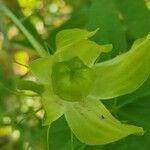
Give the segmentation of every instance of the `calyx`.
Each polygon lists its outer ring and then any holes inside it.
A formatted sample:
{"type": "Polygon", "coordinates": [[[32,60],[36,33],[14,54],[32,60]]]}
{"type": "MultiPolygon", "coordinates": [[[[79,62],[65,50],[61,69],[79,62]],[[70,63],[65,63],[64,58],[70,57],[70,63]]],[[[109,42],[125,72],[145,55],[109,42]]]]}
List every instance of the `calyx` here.
{"type": "Polygon", "coordinates": [[[53,65],[52,70],[52,81],[53,89],[54,93],[60,97],[62,99],[68,101],[80,101],[88,95],[92,87],[93,82],[94,78],[94,74],[92,69],[85,65],[78,57],[75,57],[71,59],[70,60],[61,62],[57,62],[53,65]]]}

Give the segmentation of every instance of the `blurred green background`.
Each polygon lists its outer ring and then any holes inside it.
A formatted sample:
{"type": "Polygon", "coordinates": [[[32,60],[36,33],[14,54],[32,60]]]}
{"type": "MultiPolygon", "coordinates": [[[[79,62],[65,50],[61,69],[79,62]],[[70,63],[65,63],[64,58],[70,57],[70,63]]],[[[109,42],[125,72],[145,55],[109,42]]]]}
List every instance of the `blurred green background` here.
{"type": "MultiPolygon", "coordinates": [[[[82,28],[90,30],[100,29],[92,40],[93,40],[100,44],[104,44],[113,43],[113,51],[107,54],[103,55],[99,61],[104,61],[114,57],[128,50],[135,39],[145,36],[150,32],[150,0],[68,0],[0,0],[0,7],[1,9],[1,3],[5,4],[19,19],[22,23],[44,48],[51,53],[54,53],[55,49],[55,37],[58,32],[64,29],[71,28],[82,28]]],[[[44,113],[41,107],[40,99],[39,95],[27,90],[20,90],[17,87],[17,79],[24,79],[35,80],[26,67],[32,60],[38,58],[38,55],[30,43],[8,16],[4,15],[3,11],[0,10],[0,150],[49,150],[63,150],[71,150],[71,142],[70,131],[63,117],[51,125],[49,134],[47,134],[47,127],[42,127],[41,123],[44,113]],[[49,137],[49,141],[46,141],[47,137],[49,137]]],[[[113,113],[115,117],[119,118],[122,122],[134,124],[143,127],[146,131],[145,136],[139,137],[131,136],[117,142],[111,144],[100,146],[89,146],[80,142],[73,136],[74,150],[146,150],[150,150],[150,78],[139,89],[131,94],[120,97],[114,100],[105,102],[108,109],[113,113]]]]}

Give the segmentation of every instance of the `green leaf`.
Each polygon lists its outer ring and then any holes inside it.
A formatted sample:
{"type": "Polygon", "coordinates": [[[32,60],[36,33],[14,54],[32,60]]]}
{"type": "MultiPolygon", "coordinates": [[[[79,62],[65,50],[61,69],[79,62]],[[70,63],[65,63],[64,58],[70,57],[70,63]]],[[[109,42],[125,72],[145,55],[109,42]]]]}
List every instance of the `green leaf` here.
{"type": "Polygon", "coordinates": [[[69,46],[82,40],[88,39],[89,38],[93,36],[97,31],[98,30],[96,30],[92,32],[90,32],[86,30],[76,28],[74,29],[67,29],[59,32],[56,37],[56,45],[57,51],[59,51],[65,49],[69,46]]]}
{"type": "Polygon", "coordinates": [[[49,136],[49,149],[52,150],[71,150],[70,132],[70,130],[68,126],[66,121],[65,120],[64,116],[61,117],[56,121],[52,124],[51,125],[49,136]]]}
{"type": "Polygon", "coordinates": [[[39,54],[39,55],[43,57],[47,55],[46,51],[45,50],[42,45],[41,46],[37,40],[36,42],[36,40],[25,27],[20,21],[13,13],[11,10],[4,5],[1,4],[0,8],[0,12],[1,11],[11,18],[12,20],[19,28],[27,38],[32,45],[37,51],[39,54]]]}
{"type": "Polygon", "coordinates": [[[3,137],[9,136],[12,132],[12,127],[10,126],[0,126],[0,138],[3,137]]]}
{"type": "Polygon", "coordinates": [[[90,11],[90,18],[88,23],[87,24],[87,28],[91,30],[98,28],[100,28],[100,29],[92,39],[94,39],[94,41],[100,44],[104,44],[111,43],[113,44],[113,50],[111,53],[105,54],[105,56],[104,60],[107,59],[111,58],[119,54],[125,50],[127,45],[126,42],[126,36],[121,22],[118,16],[119,16],[119,14],[115,4],[113,0],[109,1],[109,2],[106,0],[92,0],[92,5],[90,11]]]}
{"type": "Polygon", "coordinates": [[[142,128],[130,125],[127,125],[123,124],[113,117],[110,113],[100,101],[93,99],[87,99],[83,101],[76,103],[68,103],[68,104],[65,108],[65,109],[64,113],[67,121],[72,131],[76,136],[78,139],[84,143],[91,145],[96,145],[105,144],[116,141],[125,137],[131,134],[137,134],[142,135],[144,132],[142,128]]]}
{"type": "Polygon", "coordinates": [[[129,34],[134,38],[139,38],[146,35],[149,31],[150,33],[150,13],[146,6],[146,4],[144,0],[124,0],[126,1],[115,0],[116,2],[117,7],[121,14],[123,19],[123,23],[124,23],[128,31],[128,35],[129,34]]]}
{"type": "Polygon", "coordinates": [[[95,62],[96,60],[102,52],[108,52],[112,49],[112,45],[111,44],[105,45],[99,45],[92,41],[86,40],[80,40],[79,42],[73,43],[72,44],[67,46],[64,50],[58,53],[56,53],[56,57],[57,57],[59,61],[65,61],[70,59],[76,56],[80,58],[85,64],[86,65],[88,66],[92,66],[95,62]]]}
{"type": "MultiPolygon", "coordinates": [[[[128,138],[124,141],[122,142],[127,146],[129,150],[133,150],[131,149],[136,148],[136,150],[149,150],[150,146],[150,142],[149,144],[150,138],[150,121],[149,117],[150,111],[149,106],[150,108],[150,103],[149,98],[150,100],[150,95],[146,95],[148,96],[139,97],[141,98],[137,97],[136,96],[135,100],[130,103],[127,104],[123,107],[118,110],[119,119],[120,117],[123,120],[128,120],[128,122],[140,125],[141,126],[143,126],[146,131],[145,135],[142,137],[132,137],[128,138]]],[[[118,147],[117,142],[114,149],[116,149],[115,147],[118,147]]],[[[146,88],[150,89],[150,86],[146,88]]],[[[118,150],[120,150],[119,148],[118,150]]]]}
{"type": "Polygon", "coordinates": [[[130,93],[132,92],[141,86],[148,77],[150,73],[150,55],[149,51],[150,47],[150,35],[148,35],[143,42],[143,40],[142,40],[135,43],[129,52],[127,52],[111,60],[107,61],[103,63],[96,64],[93,68],[94,69],[97,76],[95,83],[95,85],[91,93],[91,96],[98,98],[105,99],[112,98],[130,93]]]}
{"type": "Polygon", "coordinates": [[[43,125],[49,125],[54,121],[56,120],[63,115],[64,109],[64,107],[62,101],[55,95],[53,95],[51,89],[48,88],[45,93],[44,93],[42,98],[42,102],[45,112],[45,117],[43,121],[43,125]]]}

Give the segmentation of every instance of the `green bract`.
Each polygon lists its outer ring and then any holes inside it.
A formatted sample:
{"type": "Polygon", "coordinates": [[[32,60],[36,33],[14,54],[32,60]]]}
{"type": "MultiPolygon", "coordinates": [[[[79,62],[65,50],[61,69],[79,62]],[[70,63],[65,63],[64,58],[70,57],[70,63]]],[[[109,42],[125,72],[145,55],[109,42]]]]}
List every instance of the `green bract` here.
{"type": "Polygon", "coordinates": [[[77,29],[63,30],[56,36],[56,44],[57,50],[54,55],[49,56],[35,60],[31,63],[30,68],[33,73],[39,82],[45,85],[45,92],[43,93],[42,100],[43,106],[45,110],[45,118],[43,122],[44,125],[49,125],[54,121],[64,114],[69,126],[78,139],[87,144],[94,145],[101,144],[105,144],[116,141],[131,134],[142,135],[144,132],[142,128],[136,126],[124,124],[119,121],[111,115],[111,114],[99,99],[105,99],[112,98],[129,93],[135,90],[145,82],[150,73],[150,35],[136,41],[128,52],[122,54],[111,60],[100,63],[95,63],[102,52],[110,52],[112,45],[99,45],[87,39],[94,35],[96,31],[92,32],[89,32],[85,30],[77,29]]]}

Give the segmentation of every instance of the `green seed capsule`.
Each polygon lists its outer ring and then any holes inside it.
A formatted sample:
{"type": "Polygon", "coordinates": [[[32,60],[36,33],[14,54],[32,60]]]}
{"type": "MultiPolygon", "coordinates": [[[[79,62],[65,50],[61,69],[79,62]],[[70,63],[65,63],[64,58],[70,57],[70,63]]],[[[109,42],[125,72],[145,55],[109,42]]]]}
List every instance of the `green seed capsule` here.
{"type": "Polygon", "coordinates": [[[85,65],[78,57],[75,57],[67,61],[62,62],[58,62],[53,65],[52,72],[52,81],[53,89],[56,95],[57,95],[62,99],[68,101],[79,101],[86,97],[89,93],[93,84],[94,76],[93,70],[85,65]]]}

